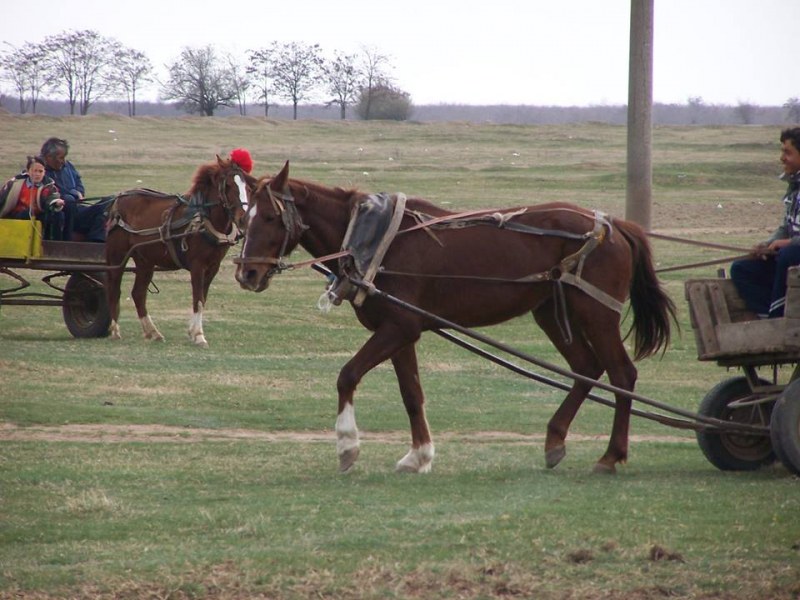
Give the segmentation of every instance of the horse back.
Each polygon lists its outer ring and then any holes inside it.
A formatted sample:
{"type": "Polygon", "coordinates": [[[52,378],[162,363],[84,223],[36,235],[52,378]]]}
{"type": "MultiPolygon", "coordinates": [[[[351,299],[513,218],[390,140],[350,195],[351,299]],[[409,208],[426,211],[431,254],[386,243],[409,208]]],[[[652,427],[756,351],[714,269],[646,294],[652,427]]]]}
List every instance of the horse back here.
{"type": "MultiPolygon", "coordinates": [[[[553,296],[553,282],[565,258],[585,253],[580,261],[580,277],[620,302],[627,298],[632,277],[632,253],[629,241],[616,226],[617,221],[581,207],[567,203],[551,203],[502,209],[469,216],[456,226],[444,225],[416,229],[405,234],[402,229],[415,227],[414,219],[407,216],[384,261],[384,276],[376,282],[379,287],[443,316],[450,315],[458,322],[472,326],[498,323],[535,309],[553,296]],[[603,239],[590,250],[584,250],[589,235],[597,230],[603,239]],[[493,214],[510,215],[507,219],[523,227],[510,228],[502,223],[502,215],[494,221],[493,214]]],[[[410,199],[407,208],[420,211],[426,205],[410,199]]],[[[441,211],[436,215],[431,211],[430,216],[451,215],[458,221],[458,214],[441,211]]],[[[573,296],[584,292],[570,289],[567,294],[573,296]]]]}
{"type": "Polygon", "coordinates": [[[145,189],[122,192],[117,196],[109,212],[109,216],[112,222],[116,219],[122,219],[132,230],[145,230],[162,225],[168,212],[172,209],[176,209],[176,214],[180,214],[184,208],[180,204],[178,196],[145,189]]]}

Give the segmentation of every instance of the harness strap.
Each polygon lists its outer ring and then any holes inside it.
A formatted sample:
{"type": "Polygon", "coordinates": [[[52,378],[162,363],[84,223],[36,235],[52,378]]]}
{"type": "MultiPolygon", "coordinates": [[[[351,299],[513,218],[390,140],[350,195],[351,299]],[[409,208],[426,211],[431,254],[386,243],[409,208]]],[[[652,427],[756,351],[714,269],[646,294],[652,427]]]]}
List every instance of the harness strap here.
{"type": "MultiPolygon", "coordinates": [[[[405,211],[406,195],[402,193],[398,193],[395,197],[395,203],[393,215],[387,230],[379,244],[363,278],[364,281],[368,283],[372,282],[383,260],[384,256],[395,237],[397,233],[405,211]]],[[[353,300],[354,306],[361,306],[368,292],[363,288],[359,288],[353,300]]]]}
{"type": "Polygon", "coordinates": [[[561,260],[557,266],[549,270],[529,275],[515,280],[519,282],[539,282],[551,280],[571,285],[581,290],[605,306],[621,315],[624,304],[586,280],[581,276],[585,261],[588,256],[595,248],[606,240],[607,234],[611,232],[611,223],[603,212],[595,211],[595,224],[592,231],[582,236],[587,240],[579,250],[561,260]]]}

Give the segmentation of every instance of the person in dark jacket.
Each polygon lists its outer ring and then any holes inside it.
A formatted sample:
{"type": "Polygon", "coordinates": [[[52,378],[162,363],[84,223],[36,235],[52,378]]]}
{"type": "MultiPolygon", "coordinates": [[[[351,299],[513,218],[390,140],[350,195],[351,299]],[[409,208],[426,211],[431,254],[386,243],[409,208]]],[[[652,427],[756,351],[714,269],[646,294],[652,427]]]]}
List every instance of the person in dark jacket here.
{"type": "Polygon", "coordinates": [[[104,213],[105,203],[88,204],[83,202],[85,195],[85,189],[79,172],[67,158],[69,147],[67,140],[51,137],[44,142],[41,149],[41,156],[45,159],[47,176],[53,179],[65,203],[64,208],[63,239],[68,240],[72,239],[75,232],[83,235],[88,241],[105,243],[106,231],[105,225],[106,219],[104,213]]]}
{"type": "Polygon", "coordinates": [[[800,265],[800,126],[782,130],[780,137],[782,146],[780,159],[783,165],[782,179],[788,182],[788,188],[783,200],[785,211],[781,224],[768,239],[758,244],[752,249],[750,257],[732,262],[730,271],[731,278],[748,309],[761,318],[778,318],[784,315],[787,284],[787,271],[790,266],[800,265]]]}
{"type": "Polygon", "coordinates": [[[25,170],[7,181],[0,189],[0,218],[27,219],[35,218],[41,221],[45,221],[46,216],[62,210],[64,203],[54,182],[45,173],[45,160],[41,157],[28,157],[25,170]]]}

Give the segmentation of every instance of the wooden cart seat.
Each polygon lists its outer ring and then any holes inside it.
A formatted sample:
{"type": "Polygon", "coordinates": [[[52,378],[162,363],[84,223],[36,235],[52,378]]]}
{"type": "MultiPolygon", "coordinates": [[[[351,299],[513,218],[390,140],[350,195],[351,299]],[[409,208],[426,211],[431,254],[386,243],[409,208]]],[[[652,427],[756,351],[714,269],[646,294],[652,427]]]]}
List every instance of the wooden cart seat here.
{"type": "Polygon", "coordinates": [[[730,279],[698,279],[685,281],[685,295],[689,304],[691,324],[695,337],[699,360],[704,361],[714,360],[725,366],[761,365],[795,363],[800,362],[800,268],[794,267],[789,270],[785,317],[778,319],[759,319],[747,310],[730,279]]]}

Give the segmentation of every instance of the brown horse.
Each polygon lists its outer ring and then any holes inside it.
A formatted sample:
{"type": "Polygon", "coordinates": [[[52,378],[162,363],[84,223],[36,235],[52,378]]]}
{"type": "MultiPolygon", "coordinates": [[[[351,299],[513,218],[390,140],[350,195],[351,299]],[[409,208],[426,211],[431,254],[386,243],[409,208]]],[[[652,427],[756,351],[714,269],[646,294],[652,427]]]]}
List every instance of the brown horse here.
{"type": "MultiPolygon", "coordinates": [[[[496,324],[529,311],[575,372],[596,381],[605,371],[612,385],[633,392],[637,371],[627,353],[620,335],[621,306],[630,293],[636,358],[646,357],[668,346],[675,308],[656,278],[647,237],[637,224],[610,218],[570,204],[556,203],[502,210],[453,214],[421,199],[407,199],[397,233],[374,274],[374,284],[380,291],[467,328],[496,324]]],[[[327,187],[311,182],[288,178],[288,162],[276,177],[258,182],[235,277],[244,289],[260,292],[267,288],[272,275],[282,270],[284,257],[299,245],[318,258],[343,281],[363,279],[362,269],[353,271],[352,256],[333,261],[343,244],[352,216],[374,198],[358,191],[327,187]]],[[[425,416],[423,391],[420,384],[415,346],[422,332],[442,326],[376,293],[352,300],[358,320],[374,334],[341,370],[338,379],[337,450],[342,471],[350,469],[358,457],[359,441],[353,404],[355,387],[369,370],[390,358],[411,424],[412,448],[397,464],[397,471],[428,472],[435,451],[425,416]]],[[[577,379],[548,424],[545,445],[546,465],[552,469],[565,455],[565,441],[570,424],[593,385],[577,379]]],[[[618,393],[610,442],[594,470],[615,473],[615,464],[627,461],[631,398],[618,393]]]]}
{"type": "Polygon", "coordinates": [[[109,210],[109,228],[106,244],[106,263],[113,268],[108,270],[107,295],[111,319],[110,334],[112,339],[120,339],[119,316],[120,286],[124,267],[130,257],[136,264],[134,284],[131,293],[146,340],[164,340],[148,314],[146,304],[147,291],[156,268],[163,270],[187,269],[191,274],[193,313],[189,326],[189,339],[199,346],[208,347],[203,328],[202,317],[210,286],[229,247],[235,243],[245,223],[249,191],[254,190],[256,181],[235,162],[217,157],[216,162],[199,167],[189,190],[184,196],[164,194],[145,189],[135,189],[118,194],[109,210]]]}

